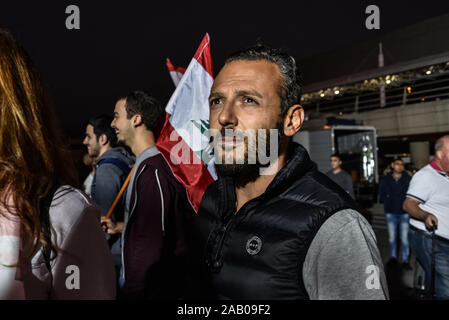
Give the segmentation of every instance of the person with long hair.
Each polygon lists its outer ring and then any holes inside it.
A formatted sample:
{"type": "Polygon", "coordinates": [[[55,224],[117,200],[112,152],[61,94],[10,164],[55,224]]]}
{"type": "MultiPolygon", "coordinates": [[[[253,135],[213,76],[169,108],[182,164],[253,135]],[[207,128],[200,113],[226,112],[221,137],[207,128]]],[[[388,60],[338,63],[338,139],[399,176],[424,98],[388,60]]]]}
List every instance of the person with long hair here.
{"type": "Polygon", "coordinates": [[[100,226],[100,215],[98,207],[82,192],[72,187],[77,184],[74,168],[69,152],[64,146],[61,133],[57,124],[53,108],[49,103],[48,95],[39,74],[28,55],[19,43],[7,32],[0,28],[0,299],[115,299],[114,264],[106,241],[100,226]]]}

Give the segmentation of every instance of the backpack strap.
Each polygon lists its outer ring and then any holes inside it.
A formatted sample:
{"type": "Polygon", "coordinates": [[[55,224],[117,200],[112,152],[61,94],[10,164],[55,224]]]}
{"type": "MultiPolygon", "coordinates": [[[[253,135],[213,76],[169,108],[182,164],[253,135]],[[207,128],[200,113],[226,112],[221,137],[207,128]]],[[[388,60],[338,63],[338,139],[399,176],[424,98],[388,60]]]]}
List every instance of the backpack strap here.
{"type": "Polygon", "coordinates": [[[104,158],[106,159],[102,159],[98,164],[99,165],[106,163],[110,163],[113,164],[123,171],[123,172],[125,175],[129,174],[129,173],[131,169],[125,162],[119,159],[115,158],[104,158]]]}
{"type": "MultiPolygon", "coordinates": [[[[113,164],[121,170],[124,174],[126,176],[128,175],[131,169],[125,162],[119,159],[115,158],[106,158],[97,162],[97,167],[101,165],[102,164],[108,163],[113,164]]],[[[96,178],[96,172],[95,172],[92,184],[95,184],[96,178]]]]}

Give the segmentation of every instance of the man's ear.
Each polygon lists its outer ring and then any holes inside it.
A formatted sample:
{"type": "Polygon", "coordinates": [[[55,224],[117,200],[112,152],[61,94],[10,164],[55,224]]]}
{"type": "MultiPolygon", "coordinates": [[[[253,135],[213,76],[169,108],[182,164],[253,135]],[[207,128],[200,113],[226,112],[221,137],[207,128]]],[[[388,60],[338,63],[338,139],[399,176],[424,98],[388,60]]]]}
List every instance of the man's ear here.
{"type": "Polygon", "coordinates": [[[132,118],[131,120],[133,127],[137,127],[143,124],[142,118],[140,114],[135,114],[132,118]]]}
{"type": "Polygon", "coordinates": [[[106,134],[101,134],[99,138],[99,141],[100,145],[104,146],[105,145],[109,142],[108,138],[107,138],[106,134]]]}
{"type": "Polygon", "coordinates": [[[443,156],[443,151],[441,150],[437,150],[435,153],[435,158],[437,159],[441,159],[443,156]]]}
{"type": "Polygon", "coordinates": [[[300,105],[292,105],[288,110],[286,115],[284,119],[284,134],[289,137],[294,136],[300,129],[303,123],[304,119],[304,110],[302,106],[300,105]]]}

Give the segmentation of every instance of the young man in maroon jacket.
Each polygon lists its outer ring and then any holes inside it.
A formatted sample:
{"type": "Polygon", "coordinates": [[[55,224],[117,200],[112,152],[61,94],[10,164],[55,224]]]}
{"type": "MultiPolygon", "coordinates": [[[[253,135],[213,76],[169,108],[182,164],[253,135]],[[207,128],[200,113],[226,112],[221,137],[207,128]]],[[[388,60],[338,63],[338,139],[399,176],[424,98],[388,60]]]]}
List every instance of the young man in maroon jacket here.
{"type": "Polygon", "coordinates": [[[127,299],[134,298],[167,299],[174,299],[182,297],[182,282],[185,268],[184,264],[185,256],[185,239],[196,215],[187,199],[185,188],[176,179],[167,163],[156,147],[156,140],[164,120],[165,110],[156,100],[139,91],[135,91],[117,101],[114,112],[114,119],[111,125],[115,130],[119,141],[129,146],[137,158],[126,194],[125,213],[125,222],[123,226],[118,226],[108,221],[107,225],[109,233],[120,232],[123,228],[122,265],[120,280],[121,292],[120,297],[127,299]]]}

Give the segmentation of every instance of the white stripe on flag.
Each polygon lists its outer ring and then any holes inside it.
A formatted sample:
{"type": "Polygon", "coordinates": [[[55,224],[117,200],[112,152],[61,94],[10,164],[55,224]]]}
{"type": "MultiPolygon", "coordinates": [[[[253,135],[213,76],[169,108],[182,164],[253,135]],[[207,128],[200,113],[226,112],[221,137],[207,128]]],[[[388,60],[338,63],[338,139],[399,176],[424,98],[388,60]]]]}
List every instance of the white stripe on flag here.
{"type": "MultiPolygon", "coordinates": [[[[210,75],[201,65],[196,59],[192,60],[166,107],[166,112],[171,114],[170,121],[171,125],[194,152],[200,152],[209,146],[209,140],[194,123],[194,121],[198,124],[205,120],[209,121],[209,107],[208,100],[211,88],[213,83],[213,79],[210,75]]],[[[213,164],[213,158],[207,163],[205,163],[215,180],[216,176],[213,164]]]]}

